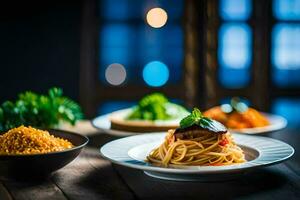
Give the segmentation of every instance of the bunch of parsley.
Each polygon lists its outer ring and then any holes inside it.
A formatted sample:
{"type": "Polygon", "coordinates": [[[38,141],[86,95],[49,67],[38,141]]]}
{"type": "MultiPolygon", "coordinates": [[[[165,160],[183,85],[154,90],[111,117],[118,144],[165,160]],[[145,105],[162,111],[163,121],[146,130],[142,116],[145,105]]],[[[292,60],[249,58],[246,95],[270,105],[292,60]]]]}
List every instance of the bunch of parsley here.
{"type": "Polygon", "coordinates": [[[58,126],[62,121],[67,122],[73,125],[77,122],[76,121],[83,118],[82,110],[78,104],[72,100],[64,96],[62,89],[54,87],[48,90],[48,95],[40,95],[29,91],[19,94],[18,98],[15,102],[9,101],[4,102],[0,107],[0,132],[6,131],[12,128],[17,127],[21,125],[38,127],[43,128],[54,128],[58,126]]]}

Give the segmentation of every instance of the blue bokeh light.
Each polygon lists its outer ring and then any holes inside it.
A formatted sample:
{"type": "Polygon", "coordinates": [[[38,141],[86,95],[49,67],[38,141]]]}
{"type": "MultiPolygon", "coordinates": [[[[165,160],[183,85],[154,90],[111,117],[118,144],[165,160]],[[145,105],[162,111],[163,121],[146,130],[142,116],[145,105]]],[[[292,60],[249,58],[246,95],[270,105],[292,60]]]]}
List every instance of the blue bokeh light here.
{"type": "Polygon", "coordinates": [[[162,60],[169,68],[169,78],[168,83],[177,83],[182,79],[183,49],[183,33],[182,28],[179,23],[183,12],[183,0],[175,0],[171,5],[169,2],[161,0],[150,1],[146,0],[104,0],[99,3],[99,14],[102,25],[100,29],[99,40],[99,78],[102,83],[107,85],[104,74],[107,66],[113,63],[120,63],[126,67],[127,77],[127,84],[138,83],[143,83],[142,68],[145,64],[154,60],[162,60]],[[154,29],[145,25],[145,16],[148,10],[154,7],[162,7],[168,14],[168,25],[158,29],[154,29]],[[163,38],[168,34],[168,39],[163,38]]]}
{"type": "Polygon", "coordinates": [[[299,119],[300,113],[300,99],[283,98],[279,98],[275,100],[272,106],[272,112],[276,114],[281,115],[287,119],[288,121],[288,126],[297,127],[295,126],[300,127],[300,117],[299,119]]]}
{"type": "Polygon", "coordinates": [[[220,12],[219,13],[223,20],[246,20],[250,17],[252,10],[252,1],[250,0],[220,0],[219,8],[220,12]]]}
{"type": "Polygon", "coordinates": [[[295,86],[300,85],[300,41],[299,37],[300,33],[300,25],[292,24],[279,23],[274,27],[272,37],[272,51],[271,58],[273,67],[272,68],[272,77],[273,81],[277,86],[282,87],[291,87],[295,86]]]}
{"type": "Polygon", "coordinates": [[[251,46],[252,40],[251,35],[251,31],[250,27],[246,24],[242,23],[226,23],[221,26],[219,34],[219,45],[218,54],[220,62],[224,67],[237,69],[246,68],[250,67],[251,59],[251,46]]]}
{"type": "Polygon", "coordinates": [[[250,69],[252,57],[252,33],[250,28],[247,24],[243,23],[224,23],[221,27],[219,31],[219,36],[218,59],[220,68],[219,71],[219,79],[222,85],[228,88],[241,88],[245,86],[249,83],[250,77],[250,69]]]}
{"type": "Polygon", "coordinates": [[[273,3],[273,12],[275,17],[280,20],[300,20],[300,0],[274,0],[273,3]]]}
{"type": "Polygon", "coordinates": [[[288,24],[280,23],[275,26],[273,30],[272,41],[273,48],[272,61],[275,66],[280,69],[296,69],[300,68],[300,25],[292,24],[288,24]]]}
{"type": "Polygon", "coordinates": [[[168,81],[169,77],[169,70],[167,66],[163,63],[159,61],[153,61],[147,64],[146,64],[143,70],[143,78],[144,80],[149,86],[154,87],[158,87],[162,86],[168,81]]]}
{"type": "Polygon", "coordinates": [[[178,25],[173,24],[159,29],[152,29],[147,26],[139,26],[139,36],[138,47],[139,51],[136,51],[137,60],[141,63],[147,63],[154,60],[162,60],[168,66],[170,73],[170,79],[168,83],[177,83],[181,80],[182,74],[183,54],[184,56],[183,47],[183,35],[182,28],[178,25]],[[165,36],[168,35],[168,39],[166,41],[165,36]]]}

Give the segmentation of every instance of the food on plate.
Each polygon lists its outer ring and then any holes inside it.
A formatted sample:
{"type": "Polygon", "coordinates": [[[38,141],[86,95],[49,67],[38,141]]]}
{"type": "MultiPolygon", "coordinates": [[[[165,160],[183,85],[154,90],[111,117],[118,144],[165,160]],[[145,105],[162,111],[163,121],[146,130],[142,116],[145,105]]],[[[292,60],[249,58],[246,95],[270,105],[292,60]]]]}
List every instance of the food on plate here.
{"type": "Polygon", "coordinates": [[[163,143],[157,148],[152,151],[147,158],[150,163],[166,166],[171,164],[178,165],[207,166],[217,166],[241,163],[246,162],[245,157],[242,149],[236,145],[231,134],[227,131],[226,127],[217,121],[203,116],[199,110],[195,108],[191,114],[180,121],[180,128],[169,130],[163,143]]]}
{"type": "Polygon", "coordinates": [[[219,106],[214,107],[204,112],[203,115],[218,121],[224,124],[227,128],[234,129],[241,129],[248,128],[263,127],[269,125],[269,122],[267,118],[258,111],[253,108],[248,107],[245,103],[241,102],[240,102],[238,98],[234,98],[231,100],[231,104],[226,104],[219,106]]]}
{"type": "Polygon", "coordinates": [[[77,103],[70,99],[64,96],[62,89],[58,88],[52,88],[48,91],[48,95],[40,95],[29,91],[19,94],[18,98],[15,102],[9,101],[4,102],[0,107],[0,132],[3,132],[15,127],[22,125],[28,126],[32,126],[46,128],[52,128],[57,127],[63,122],[67,122],[73,125],[75,124],[77,120],[82,119],[83,115],[80,107],[77,103]]]}
{"type": "Polygon", "coordinates": [[[141,132],[164,131],[173,128],[177,128],[179,124],[180,119],[188,115],[189,113],[185,108],[177,104],[170,102],[163,94],[157,93],[153,93],[142,98],[137,105],[132,108],[118,111],[114,112],[110,114],[111,128],[113,129],[126,131],[141,132]]]}
{"type": "Polygon", "coordinates": [[[0,136],[0,155],[10,155],[33,154],[42,154],[52,152],[62,151],[73,147],[73,144],[67,140],[52,136],[48,131],[36,129],[32,127],[20,126],[21,127],[14,128],[10,130],[4,134],[0,136]]]}

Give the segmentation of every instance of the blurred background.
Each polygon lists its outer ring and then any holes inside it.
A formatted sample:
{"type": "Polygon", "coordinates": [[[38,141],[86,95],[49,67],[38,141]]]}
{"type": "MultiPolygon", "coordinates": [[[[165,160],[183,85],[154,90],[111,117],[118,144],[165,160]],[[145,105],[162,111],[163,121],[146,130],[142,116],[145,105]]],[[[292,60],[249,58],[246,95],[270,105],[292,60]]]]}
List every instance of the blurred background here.
{"type": "Polygon", "coordinates": [[[87,117],[90,118],[133,105],[144,95],[153,92],[162,92],[172,100],[190,108],[197,106],[203,109],[225,102],[233,96],[244,97],[250,105],[260,110],[282,115],[288,119],[289,126],[300,127],[300,0],[171,0],[115,0],[49,1],[38,2],[31,1],[11,1],[0,7],[1,22],[0,29],[0,74],[0,102],[15,98],[18,93],[28,89],[37,92],[45,92],[52,86],[62,87],[66,95],[80,102],[87,117]]]}

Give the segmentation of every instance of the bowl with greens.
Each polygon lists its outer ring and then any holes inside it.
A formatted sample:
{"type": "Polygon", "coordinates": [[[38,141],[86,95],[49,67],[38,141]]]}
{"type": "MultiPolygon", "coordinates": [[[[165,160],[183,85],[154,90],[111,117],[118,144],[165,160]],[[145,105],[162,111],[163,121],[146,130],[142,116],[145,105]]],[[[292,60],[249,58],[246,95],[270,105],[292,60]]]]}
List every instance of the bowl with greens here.
{"type": "Polygon", "coordinates": [[[0,175],[6,178],[21,179],[26,179],[45,178],[51,175],[51,173],[65,166],[77,157],[83,148],[88,142],[88,138],[79,134],[67,131],[60,130],[62,124],[68,123],[73,125],[79,120],[84,118],[79,104],[64,95],[62,89],[58,88],[51,88],[47,94],[40,94],[29,91],[21,92],[16,99],[12,101],[10,100],[3,102],[0,106],[0,175]]]}
{"type": "Polygon", "coordinates": [[[26,91],[19,94],[17,98],[13,101],[7,101],[3,102],[0,106],[0,134],[8,130],[22,125],[27,126],[31,126],[39,128],[60,128],[61,124],[66,123],[73,125],[79,120],[83,118],[83,114],[80,106],[76,102],[65,96],[63,96],[63,92],[61,88],[52,87],[54,88],[49,89],[47,94],[38,94],[31,91],[26,91]]]}
{"type": "Polygon", "coordinates": [[[106,132],[114,133],[122,131],[126,133],[131,133],[133,134],[147,132],[157,132],[166,131],[173,128],[177,128],[181,119],[189,114],[189,113],[183,106],[170,102],[163,94],[159,93],[155,93],[144,96],[138,103],[138,104],[130,108],[119,110],[111,113],[107,115],[98,117],[93,120],[93,125],[97,128],[99,128],[106,132]]]}

